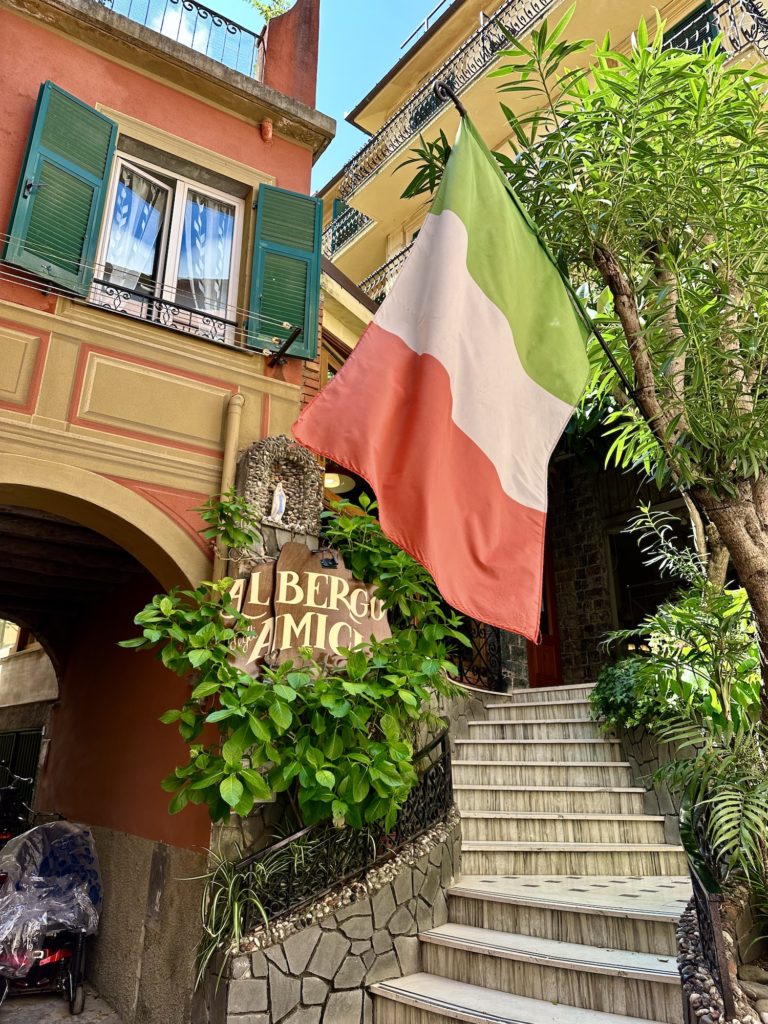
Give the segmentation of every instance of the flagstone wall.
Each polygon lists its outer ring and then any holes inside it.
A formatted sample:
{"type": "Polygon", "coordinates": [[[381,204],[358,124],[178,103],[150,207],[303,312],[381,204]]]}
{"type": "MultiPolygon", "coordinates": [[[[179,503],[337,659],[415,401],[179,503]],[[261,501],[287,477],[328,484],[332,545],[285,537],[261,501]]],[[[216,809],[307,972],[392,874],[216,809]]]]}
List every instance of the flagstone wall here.
{"type": "Polygon", "coordinates": [[[273,935],[289,934],[230,960],[227,980],[221,984],[206,1015],[193,1019],[218,1024],[367,1024],[372,1021],[372,1001],[365,988],[374,983],[420,971],[418,933],[447,922],[446,889],[459,872],[460,834],[456,814],[411,845],[390,862],[370,872],[365,879],[325,897],[286,924],[276,926],[273,935]]]}

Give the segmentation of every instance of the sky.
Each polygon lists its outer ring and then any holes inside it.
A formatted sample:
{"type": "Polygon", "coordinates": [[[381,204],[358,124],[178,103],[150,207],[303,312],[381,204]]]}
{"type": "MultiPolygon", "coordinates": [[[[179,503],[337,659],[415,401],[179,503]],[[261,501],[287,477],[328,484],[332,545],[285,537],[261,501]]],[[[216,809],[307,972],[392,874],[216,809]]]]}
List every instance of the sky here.
{"type": "MultiPolygon", "coordinates": [[[[438,0],[321,0],[321,18],[317,108],[337,121],[337,136],[313,168],[312,190],[322,186],[363,146],[368,136],[344,121],[344,117],[402,55],[400,46],[436,4],[438,0]]],[[[207,5],[246,27],[258,29],[261,21],[248,0],[205,0],[207,5]]]]}

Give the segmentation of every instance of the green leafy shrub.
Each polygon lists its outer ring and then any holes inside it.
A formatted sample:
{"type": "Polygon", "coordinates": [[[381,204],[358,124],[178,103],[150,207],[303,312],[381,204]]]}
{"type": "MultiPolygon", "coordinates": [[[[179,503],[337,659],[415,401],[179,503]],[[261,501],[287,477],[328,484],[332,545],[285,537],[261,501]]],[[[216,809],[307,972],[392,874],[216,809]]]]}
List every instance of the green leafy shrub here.
{"type": "Polygon", "coordinates": [[[312,660],[310,651],[277,667],[263,666],[256,679],[232,663],[231,650],[252,635],[251,620],[240,614],[227,596],[233,581],[204,582],[194,590],[176,590],[157,596],[135,617],[143,636],[122,643],[127,647],[156,649],[164,665],[182,678],[191,678],[191,694],[182,707],[166,712],[161,721],[176,725],[189,748],[189,759],[162,782],[172,795],[169,809],[175,814],[189,803],[206,805],[213,822],[225,819],[232,811],[246,817],[256,801],[268,800],[276,793],[286,793],[299,823],[307,825],[323,820],[359,828],[376,823],[389,830],[417,779],[413,765],[414,737],[424,721],[438,723],[428,710],[436,695],[450,696],[455,693],[446,643],[464,642],[457,615],[445,611],[430,575],[384,537],[368,503],[365,509],[346,505],[328,520],[328,536],[341,550],[356,576],[377,582],[377,594],[392,611],[392,637],[381,641],[372,640],[349,652],[344,667],[332,667],[312,660]]]}
{"type": "Polygon", "coordinates": [[[608,728],[621,728],[626,729],[643,724],[649,724],[654,716],[658,693],[653,681],[646,678],[647,662],[640,656],[624,658],[617,663],[606,665],[600,673],[596,685],[590,694],[592,716],[608,728]]]}

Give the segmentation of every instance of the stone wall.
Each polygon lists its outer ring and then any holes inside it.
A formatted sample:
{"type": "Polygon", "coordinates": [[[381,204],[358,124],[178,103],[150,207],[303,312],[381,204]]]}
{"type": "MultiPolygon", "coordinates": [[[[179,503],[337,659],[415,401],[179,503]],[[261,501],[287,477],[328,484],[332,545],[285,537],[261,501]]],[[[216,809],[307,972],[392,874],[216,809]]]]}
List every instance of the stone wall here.
{"type": "Polygon", "coordinates": [[[665,787],[653,782],[653,776],[660,766],[673,759],[668,744],[660,744],[654,736],[643,726],[638,726],[628,730],[622,730],[619,736],[621,740],[624,757],[630,764],[635,785],[645,788],[644,809],[645,813],[651,815],[663,815],[665,819],[665,837],[667,842],[676,844],[680,843],[679,822],[680,799],[672,796],[665,787]]]}
{"type": "Polygon", "coordinates": [[[601,642],[613,625],[611,594],[612,584],[605,530],[604,511],[601,506],[597,473],[583,460],[567,457],[555,461],[551,475],[549,524],[559,630],[563,684],[572,685],[594,682],[606,659],[601,642]]]}
{"type": "Polygon", "coordinates": [[[518,688],[528,688],[529,684],[528,653],[528,643],[524,637],[501,630],[500,635],[502,666],[502,675],[506,692],[518,688]]]}
{"type": "Polygon", "coordinates": [[[285,937],[230,960],[227,980],[221,985],[210,1009],[210,1024],[368,1024],[372,1019],[372,1001],[365,988],[373,983],[420,971],[418,933],[444,923],[448,919],[445,890],[459,871],[460,835],[457,817],[453,814],[447,822],[400,853],[395,861],[370,872],[364,882],[328,896],[300,916],[304,926],[285,937]],[[356,895],[357,899],[338,905],[356,895]]]}

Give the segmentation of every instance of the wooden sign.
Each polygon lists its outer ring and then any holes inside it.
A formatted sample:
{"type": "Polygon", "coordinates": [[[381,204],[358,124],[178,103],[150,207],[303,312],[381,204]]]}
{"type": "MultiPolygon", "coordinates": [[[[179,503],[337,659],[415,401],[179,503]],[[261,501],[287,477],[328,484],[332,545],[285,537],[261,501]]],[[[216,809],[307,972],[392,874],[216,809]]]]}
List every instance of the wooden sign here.
{"type": "Polygon", "coordinates": [[[250,672],[266,658],[278,663],[297,656],[298,648],[311,648],[317,661],[330,654],[339,659],[342,648],[351,648],[373,637],[378,640],[391,636],[383,602],[373,595],[374,587],[356,580],[344,566],[342,558],[327,551],[314,552],[301,543],[286,543],[277,561],[260,566],[247,576],[235,581],[229,595],[236,607],[253,622],[254,635],[247,640],[237,657],[237,663],[250,672]]]}

